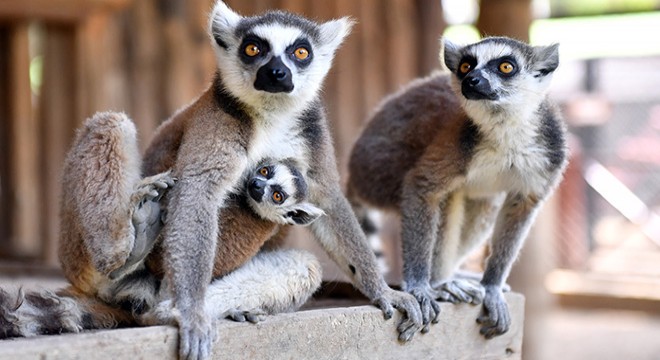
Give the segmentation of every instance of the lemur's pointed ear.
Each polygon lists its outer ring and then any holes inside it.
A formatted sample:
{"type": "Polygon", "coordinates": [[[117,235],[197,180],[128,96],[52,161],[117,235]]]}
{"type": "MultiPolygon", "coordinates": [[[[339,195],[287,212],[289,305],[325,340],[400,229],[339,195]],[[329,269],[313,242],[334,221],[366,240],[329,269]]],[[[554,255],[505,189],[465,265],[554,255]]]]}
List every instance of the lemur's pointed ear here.
{"type": "Polygon", "coordinates": [[[539,73],[540,76],[544,76],[555,71],[559,64],[559,44],[554,44],[547,46],[535,46],[533,49],[533,70],[539,73]]]}
{"type": "Polygon", "coordinates": [[[227,49],[227,37],[232,35],[233,30],[238,24],[242,17],[231,9],[222,1],[217,1],[210,15],[209,22],[209,33],[217,44],[221,47],[227,49]]]}
{"type": "Polygon", "coordinates": [[[302,203],[297,205],[290,211],[286,215],[286,222],[293,225],[308,225],[317,220],[320,216],[325,215],[325,212],[319,208],[309,203],[302,203]]]}
{"type": "Polygon", "coordinates": [[[441,39],[441,61],[443,61],[445,65],[452,73],[456,73],[458,68],[461,57],[460,52],[461,46],[450,41],[445,37],[441,39]]]}
{"type": "Polygon", "coordinates": [[[344,40],[350,33],[355,21],[348,17],[343,17],[343,18],[332,20],[324,23],[320,25],[320,38],[323,47],[327,47],[330,53],[334,53],[344,40]]]}

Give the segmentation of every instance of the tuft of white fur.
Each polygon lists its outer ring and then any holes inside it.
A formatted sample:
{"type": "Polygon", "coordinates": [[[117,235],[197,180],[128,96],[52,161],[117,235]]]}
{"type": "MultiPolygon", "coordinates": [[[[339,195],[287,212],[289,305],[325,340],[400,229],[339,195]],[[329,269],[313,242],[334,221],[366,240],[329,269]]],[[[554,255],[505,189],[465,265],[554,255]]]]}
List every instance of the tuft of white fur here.
{"type": "MultiPolygon", "coordinates": [[[[229,274],[212,282],[207,289],[205,297],[205,314],[212,320],[220,319],[237,312],[244,312],[273,314],[294,311],[304,304],[319,287],[322,279],[321,265],[313,255],[305,251],[290,249],[268,252],[260,252],[245,264],[229,274]]],[[[174,324],[178,312],[172,307],[171,300],[164,300],[144,316],[145,324],[174,324]]]]}

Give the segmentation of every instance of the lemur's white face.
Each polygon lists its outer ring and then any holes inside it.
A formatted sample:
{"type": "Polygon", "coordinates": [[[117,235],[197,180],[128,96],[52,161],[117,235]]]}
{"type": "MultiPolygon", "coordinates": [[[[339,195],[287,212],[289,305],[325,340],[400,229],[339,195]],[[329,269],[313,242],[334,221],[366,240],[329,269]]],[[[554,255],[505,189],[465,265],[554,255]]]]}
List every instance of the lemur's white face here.
{"type": "Polygon", "coordinates": [[[251,172],[246,182],[246,189],[248,202],[254,211],[262,218],[281,224],[308,225],[325,213],[322,210],[307,202],[307,185],[302,175],[293,165],[281,162],[277,163],[264,162],[251,172]]]}
{"type": "Polygon", "coordinates": [[[543,99],[547,90],[554,71],[557,67],[559,62],[557,45],[545,47],[534,47],[511,39],[494,37],[485,39],[477,43],[462,47],[445,40],[444,45],[444,61],[449,70],[454,74],[452,83],[455,91],[465,101],[464,106],[468,112],[472,111],[495,112],[499,110],[510,111],[514,109],[520,110],[526,108],[535,109],[543,99]]]}
{"type": "Polygon", "coordinates": [[[210,27],[220,75],[228,90],[236,97],[257,110],[272,111],[302,107],[315,98],[331,65],[334,53],[350,30],[352,24],[350,20],[344,18],[319,24],[289,13],[276,11],[253,17],[241,17],[219,0],[214,8],[211,16],[210,27]]]}

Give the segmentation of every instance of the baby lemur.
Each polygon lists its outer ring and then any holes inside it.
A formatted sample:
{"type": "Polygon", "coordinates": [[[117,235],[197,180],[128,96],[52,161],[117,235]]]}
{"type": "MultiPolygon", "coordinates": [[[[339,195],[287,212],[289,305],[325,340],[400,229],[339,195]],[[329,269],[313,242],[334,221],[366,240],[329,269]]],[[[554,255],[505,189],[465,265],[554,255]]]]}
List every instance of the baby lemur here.
{"type": "MultiPolygon", "coordinates": [[[[150,251],[162,226],[158,201],[165,191],[175,184],[168,172],[153,177],[140,180],[134,124],[121,113],[99,113],[87,121],[78,132],[66,161],[63,174],[64,196],[62,204],[62,234],[60,246],[60,259],[66,276],[72,285],[56,293],[34,292],[13,296],[0,291],[0,338],[76,331],[93,328],[109,328],[153,321],[142,319],[143,314],[155,305],[163,273],[160,248],[150,251]],[[146,268],[142,262],[148,254],[146,268]],[[122,257],[117,249],[125,250],[122,257]]],[[[214,286],[224,290],[225,299],[214,305],[217,316],[230,316],[241,321],[244,317],[242,298],[254,302],[264,298],[238,288],[225,276],[243,265],[252,268],[264,262],[263,257],[252,260],[265,241],[274,241],[273,236],[284,224],[308,225],[324,213],[306,201],[307,184],[291,161],[273,162],[264,160],[256,169],[247,174],[242,186],[236,189],[227,203],[227,210],[219,220],[226,230],[217,243],[214,267],[214,286]]],[[[320,265],[312,256],[303,252],[288,251],[292,268],[301,267],[300,271],[289,270],[278,284],[256,287],[256,291],[279,290],[286,295],[278,297],[269,295],[270,306],[262,305],[263,314],[291,310],[305,302],[320,284],[320,265]],[[293,295],[300,297],[293,306],[289,299],[293,295]],[[287,282],[299,282],[288,286],[287,282]]],[[[241,269],[232,278],[240,277],[246,271],[241,269]]]]}
{"type": "Polygon", "coordinates": [[[506,332],[510,324],[508,308],[502,293],[502,288],[541,205],[557,186],[567,162],[564,125],[557,110],[546,97],[551,77],[559,62],[557,45],[533,47],[510,38],[492,37],[467,46],[459,46],[444,40],[444,62],[451,73],[440,73],[412,82],[408,87],[386,99],[374,113],[352,151],[349,168],[348,192],[357,214],[365,214],[365,206],[395,210],[401,215],[402,229],[404,288],[420,300],[424,318],[437,317],[439,309],[436,298],[479,303],[483,299],[484,314],[478,319],[482,334],[489,338],[506,332]],[[490,253],[481,282],[483,289],[452,276],[470,250],[492,234],[490,253]]]}
{"type": "MultiPolygon", "coordinates": [[[[226,210],[225,205],[231,192],[240,182],[242,175],[265,157],[277,160],[293,159],[308,185],[308,200],[327,214],[310,225],[311,231],[331,257],[361,291],[389,317],[396,308],[407,315],[399,326],[401,340],[408,340],[421,326],[421,317],[417,300],[408,294],[390,289],[377,269],[376,260],[341,189],[334,151],[319,92],[336,50],[350,31],[351,21],[345,18],[319,24],[290,13],[275,11],[252,17],[242,17],[218,0],[211,13],[209,30],[217,59],[217,72],[212,84],[203,94],[160,126],[145,154],[144,175],[154,175],[170,169],[179,182],[167,194],[167,222],[163,230],[164,266],[180,332],[180,354],[185,357],[207,357],[211,351],[212,321],[205,313],[207,287],[211,280],[215,246],[224,229],[217,220],[226,210]]],[[[253,274],[268,278],[270,270],[253,274]]],[[[282,267],[273,262],[274,269],[282,267]]]]}

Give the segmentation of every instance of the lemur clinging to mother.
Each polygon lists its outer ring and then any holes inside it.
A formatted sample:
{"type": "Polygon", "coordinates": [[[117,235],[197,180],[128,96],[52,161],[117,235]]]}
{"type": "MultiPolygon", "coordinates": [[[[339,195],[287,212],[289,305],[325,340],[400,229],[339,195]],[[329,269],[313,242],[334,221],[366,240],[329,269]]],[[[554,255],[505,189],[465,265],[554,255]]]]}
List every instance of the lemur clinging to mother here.
{"type": "MultiPolygon", "coordinates": [[[[61,234],[59,255],[65,275],[72,285],[53,294],[47,291],[10,294],[0,289],[0,338],[80,331],[84,329],[115,328],[120,326],[170,323],[172,319],[164,316],[161,323],[162,305],[157,311],[153,309],[158,300],[168,301],[159,291],[163,273],[162,249],[159,245],[153,251],[163,220],[159,200],[175,182],[168,172],[141,180],[135,126],[124,114],[105,112],[87,120],[79,130],[66,159],[63,174],[63,200],[61,204],[61,234]]],[[[293,162],[286,159],[279,162],[264,159],[256,168],[245,174],[242,184],[233,191],[219,220],[225,230],[218,239],[213,267],[213,288],[209,314],[217,318],[229,316],[236,320],[259,320],[261,315],[293,310],[303,304],[320,285],[321,266],[311,254],[295,250],[259,252],[264,243],[277,241],[282,227],[290,224],[308,225],[324,213],[307,201],[307,184],[293,162]],[[253,279],[254,269],[269,269],[268,282],[253,279]],[[252,283],[250,289],[241,288],[236,281],[252,283]],[[261,311],[246,314],[250,306],[261,311]],[[273,268],[272,262],[281,262],[280,268],[273,268]]]]}
{"type": "Polygon", "coordinates": [[[167,222],[163,230],[164,266],[180,330],[180,354],[185,357],[206,357],[210,351],[212,335],[212,322],[205,314],[205,293],[211,278],[215,244],[223,229],[217,220],[222,213],[229,194],[239,183],[243,174],[264,158],[293,159],[308,185],[308,201],[326,213],[310,225],[313,235],[355,285],[362,292],[390,318],[395,308],[408,315],[399,326],[401,340],[409,340],[421,326],[419,306],[414,296],[390,289],[376,267],[376,260],[341,189],[333,147],[319,92],[336,51],[353,24],[346,18],[319,23],[286,12],[274,11],[251,17],[242,17],[218,0],[210,16],[210,32],[217,60],[217,74],[211,86],[198,98],[160,126],[145,154],[144,174],[148,176],[170,169],[179,182],[166,195],[168,206],[167,222]]]}
{"type": "Polygon", "coordinates": [[[420,300],[424,318],[437,317],[439,310],[436,298],[479,303],[483,300],[484,314],[478,320],[483,336],[492,337],[508,331],[510,319],[502,288],[540,207],[559,182],[567,162],[564,125],[557,110],[547,99],[547,88],[559,61],[557,45],[533,47],[513,39],[494,37],[466,46],[459,46],[444,40],[444,63],[451,73],[439,73],[413,82],[404,89],[384,100],[375,112],[352,150],[349,166],[348,192],[357,214],[366,215],[365,206],[394,210],[401,214],[402,230],[404,288],[420,300]],[[490,253],[481,282],[482,288],[452,276],[470,250],[487,239],[492,234],[490,253]]]}

